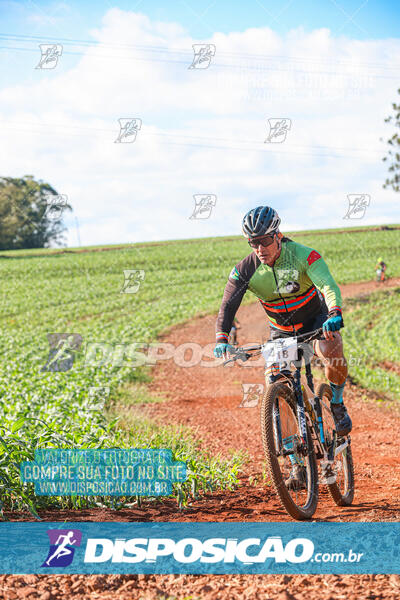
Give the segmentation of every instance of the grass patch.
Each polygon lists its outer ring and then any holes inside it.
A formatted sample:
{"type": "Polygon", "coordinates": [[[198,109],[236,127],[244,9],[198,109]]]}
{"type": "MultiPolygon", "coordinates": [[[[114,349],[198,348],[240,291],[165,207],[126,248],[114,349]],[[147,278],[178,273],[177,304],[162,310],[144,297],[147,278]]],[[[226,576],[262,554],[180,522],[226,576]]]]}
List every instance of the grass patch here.
{"type": "Polygon", "coordinates": [[[118,394],[118,401],[125,407],[134,406],[140,404],[160,403],[167,400],[161,395],[157,395],[154,393],[149,393],[147,385],[142,383],[133,382],[125,384],[122,386],[118,394]]]}
{"type": "Polygon", "coordinates": [[[347,360],[351,359],[349,366],[349,372],[355,382],[366,389],[381,394],[393,400],[398,400],[400,396],[400,377],[396,372],[385,369],[380,366],[385,360],[400,365],[400,348],[399,344],[400,334],[399,316],[400,312],[400,288],[395,288],[391,290],[382,290],[362,298],[346,299],[344,305],[344,316],[348,307],[352,311],[347,320],[345,316],[345,326],[341,333],[344,341],[344,347],[347,360]]]}
{"type": "Polygon", "coordinates": [[[238,483],[238,476],[244,464],[249,459],[245,451],[234,452],[227,458],[219,454],[215,455],[203,449],[203,445],[193,429],[182,425],[160,424],[140,414],[140,409],[128,410],[126,404],[122,407],[117,405],[110,416],[120,415],[118,426],[123,433],[125,447],[136,448],[146,447],[153,448],[168,448],[172,450],[174,460],[185,461],[187,468],[187,481],[174,485],[177,500],[180,507],[186,506],[191,499],[198,499],[201,493],[211,492],[220,489],[233,489],[238,483]]]}

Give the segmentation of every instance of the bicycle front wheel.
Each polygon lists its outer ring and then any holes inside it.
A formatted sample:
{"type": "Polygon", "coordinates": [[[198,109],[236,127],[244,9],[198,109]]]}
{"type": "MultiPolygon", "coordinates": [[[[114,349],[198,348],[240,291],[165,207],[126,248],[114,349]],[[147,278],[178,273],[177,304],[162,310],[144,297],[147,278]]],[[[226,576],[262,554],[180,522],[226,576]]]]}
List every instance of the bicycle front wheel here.
{"type": "MultiPolygon", "coordinates": [[[[332,484],[327,484],[331,497],[338,506],[347,506],[352,504],[354,496],[355,483],[354,482],[354,471],[351,447],[350,442],[334,459],[333,466],[333,470],[336,476],[336,482],[332,484]]],[[[326,440],[329,445],[332,442],[335,426],[332,414],[330,408],[330,402],[332,398],[332,388],[327,384],[323,383],[318,386],[317,391],[317,395],[320,399],[326,440]]]]}
{"type": "Polygon", "coordinates": [[[311,436],[307,425],[307,454],[300,452],[303,446],[300,433],[296,410],[296,401],[292,391],[285,383],[277,382],[268,387],[264,395],[261,408],[261,425],[263,445],[271,478],[276,491],[283,506],[290,516],[297,520],[303,520],[311,518],[316,509],[318,500],[318,470],[311,436]],[[296,479],[292,478],[294,472],[302,475],[296,479]]]}

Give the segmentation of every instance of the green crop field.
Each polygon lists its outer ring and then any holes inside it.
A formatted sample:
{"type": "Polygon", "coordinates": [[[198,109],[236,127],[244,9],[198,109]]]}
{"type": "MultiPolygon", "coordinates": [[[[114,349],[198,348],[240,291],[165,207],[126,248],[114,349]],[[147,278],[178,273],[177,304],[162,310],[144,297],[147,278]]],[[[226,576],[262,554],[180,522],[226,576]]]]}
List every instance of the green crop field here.
{"type": "MultiPolygon", "coordinates": [[[[120,366],[111,359],[101,366],[88,365],[85,359],[88,344],[99,343],[112,352],[113,358],[128,345],[156,341],[158,335],[169,326],[218,309],[224,286],[231,268],[250,251],[244,239],[231,237],[136,245],[108,251],[25,251],[0,253],[2,306],[0,350],[2,358],[0,372],[0,498],[4,509],[35,509],[48,507],[95,506],[100,498],[35,497],[32,485],[20,483],[18,465],[21,460],[32,460],[35,447],[103,448],[144,446],[148,435],[148,447],[171,447],[176,458],[189,461],[190,475],[188,484],[174,490],[180,502],[196,487],[208,488],[234,485],[242,457],[217,461],[199,451],[193,438],[169,426],[160,430],[153,424],[136,420],[128,430],[116,421],[115,406],[128,387],[123,384],[144,381],[146,373],[133,362],[120,366]],[[75,333],[82,337],[82,346],[77,349],[73,368],[64,372],[43,371],[49,352],[48,334],[75,333]],[[124,279],[123,269],[144,270],[144,276],[137,293],[121,293],[124,279]],[[110,387],[105,412],[91,396],[91,387],[100,389],[110,387]]],[[[297,241],[319,249],[339,283],[373,279],[375,260],[381,254],[387,263],[389,276],[400,276],[399,230],[315,234],[304,232],[294,236],[297,241]]],[[[363,385],[375,385],[375,380],[364,376],[361,367],[357,375],[363,385]]],[[[122,499],[119,503],[102,498],[102,502],[116,507],[133,499],[122,499]]],[[[375,347],[368,350],[371,360],[380,360],[375,347]]],[[[397,384],[390,373],[390,393],[395,393],[397,384]]],[[[351,326],[346,320],[346,340],[350,341],[351,326]]],[[[389,336],[391,326],[385,327],[383,335],[389,336]]],[[[386,349],[381,338],[379,348],[386,349]]],[[[249,294],[246,303],[255,298],[249,294]]]]}
{"type": "Polygon", "coordinates": [[[358,384],[369,390],[376,391],[387,399],[400,400],[400,323],[399,319],[400,311],[400,287],[390,290],[377,292],[364,298],[356,299],[346,299],[344,306],[346,313],[345,327],[342,333],[345,345],[346,356],[351,358],[349,372],[358,384]]]}

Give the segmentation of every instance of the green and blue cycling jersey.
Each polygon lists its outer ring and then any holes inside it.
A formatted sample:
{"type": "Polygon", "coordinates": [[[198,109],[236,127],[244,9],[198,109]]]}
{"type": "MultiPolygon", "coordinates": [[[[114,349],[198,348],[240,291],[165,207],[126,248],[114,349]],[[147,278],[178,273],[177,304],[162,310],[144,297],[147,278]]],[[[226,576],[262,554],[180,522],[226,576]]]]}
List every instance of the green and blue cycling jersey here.
{"type": "Polygon", "coordinates": [[[329,316],[341,315],[342,298],[340,290],[332,276],[326,263],[316,250],[283,237],[281,241],[281,252],[272,267],[262,263],[254,252],[244,258],[231,271],[224,292],[216,324],[216,342],[226,342],[231,329],[234,317],[247,290],[251,292],[258,298],[266,313],[271,327],[284,333],[296,332],[322,312],[328,310],[329,316]]]}

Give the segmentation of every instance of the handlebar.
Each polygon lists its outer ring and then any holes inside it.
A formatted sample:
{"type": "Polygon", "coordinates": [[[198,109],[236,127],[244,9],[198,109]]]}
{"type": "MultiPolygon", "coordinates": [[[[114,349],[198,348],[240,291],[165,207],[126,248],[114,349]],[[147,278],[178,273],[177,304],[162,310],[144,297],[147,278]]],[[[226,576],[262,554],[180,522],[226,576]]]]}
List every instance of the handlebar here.
{"type": "Polygon", "coordinates": [[[237,349],[233,349],[230,353],[234,355],[233,357],[223,362],[223,367],[230,362],[233,362],[240,359],[244,362],[250,358],[256,356],[260,354],[262,345],[258,345],[247,348],[242,347],[237,349]]]}
{"type": "MultiPolygon", "coordinates": [[[[258,345],[247,347],[241,347],[230,352],[234,356],[223,363],[223,367],[230,362],[234,362],[237,360],[247,361],[250,357],[261,355],[261,349],[264,344],[260,344],[258,345]]],[[[307,343],[313,340],[321,339],[322,333],[323,332],[322,328],[318,329],[308,333],[296,336],[293,336],[302,343],[307,343]]]]}
{"type": "Polygon", "coordinates": [[[320,328],[318,329],[308,333],[297,336],[293,336],[295,337],[303,342],[306,342],[311,341],[317,339],[321,339],[322,334],[324,329],[320,328]]]}

